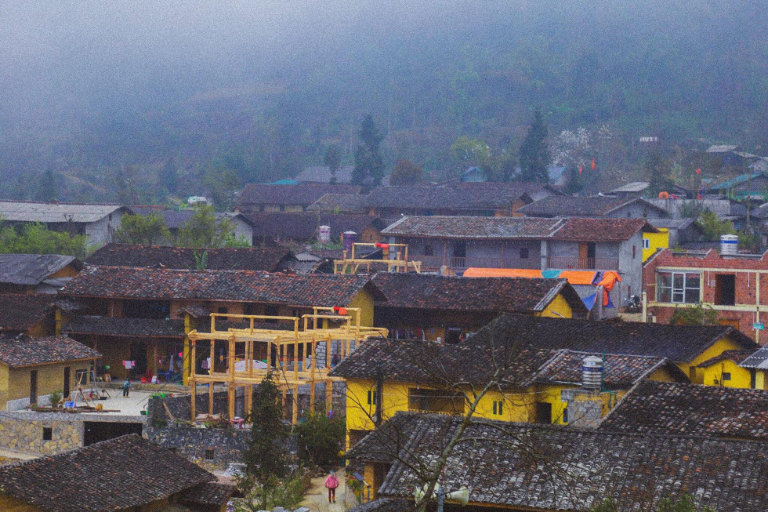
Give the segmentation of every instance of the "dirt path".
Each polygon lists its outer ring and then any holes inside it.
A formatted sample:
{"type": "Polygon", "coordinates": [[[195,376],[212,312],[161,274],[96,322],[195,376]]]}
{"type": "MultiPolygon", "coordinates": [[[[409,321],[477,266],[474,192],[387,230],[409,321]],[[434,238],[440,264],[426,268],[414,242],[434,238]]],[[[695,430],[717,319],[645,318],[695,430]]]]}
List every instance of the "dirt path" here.
{"type": "MultiPolygon", "coordinates": [[[[308,508],[313,512],[344,512],[349,508],[345,505],[346,499],[346,480],[344,467],[335,472],[339,480],[340,484],[336,491],[336,504],[328,504],[328,490],[323,486],[327,475],[317,478],[311,479],[311,486],[304,499],[301,505],[308,508]]],[[[350,503],[354,503],[354,497],[350,497],[350,503]]]]}

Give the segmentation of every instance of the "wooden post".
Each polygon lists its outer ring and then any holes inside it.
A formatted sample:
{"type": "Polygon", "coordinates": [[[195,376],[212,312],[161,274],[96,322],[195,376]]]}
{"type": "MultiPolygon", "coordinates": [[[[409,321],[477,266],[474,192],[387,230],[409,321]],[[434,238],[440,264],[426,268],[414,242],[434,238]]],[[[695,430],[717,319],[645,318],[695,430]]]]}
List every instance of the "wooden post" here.
{"type": "Polygon", "coordinates": [[[214,410],[213,406],[214,396],[214,384],[213,380],[208,382],[209,387],[208,392],[209,396],[208,407],[208,415],[211,416],[213,415],[213,410],[214,410]]]}
{"type": "Polygon", "coordinates": [[[329,379],[326,382],[326,414],[328,411],[332,411],[333,404],[332,403],[333,385],[333,381],[329,379]]]}
{"type": "Polygon", "coordinates": [[[153,340],[153,374],[156,378],[158,374],[158,344],[157,340],[153,340]]]}
{"type": "Polygon", "coordinates": [[[236,345],[234,332],[229,336],[228,371],[228,411],[229,419],[235,418],[235,402],[236,398],[235,385],[235,364],[236,360],[235,355],[235,349],[236,345]]]}
{"type": "Polygon", "coordinates": [[[190,392],[191,396],[190,415],[190,419],[193,423],[195,421],[196,413],[196,384],[193,378],[189,379],[190,392]]]}
{"type": "MultiPolygon", "coordinates": [[[[310,413],[313,414],[315,407],[315,380],[316,354],[316,344],[314,336],[311,343],[312,349],[312,358],[310,368],[310,387],[311,385],[310,394],[310,413]]],[[[305,344],[305,352],[306,350],[306,342],[305,344]]]]}
{"type": "Polygon", "coordinates": [[[298,385],[296,382],[293,387],[292,413],[292,424],[298,424],[298,385]]]}

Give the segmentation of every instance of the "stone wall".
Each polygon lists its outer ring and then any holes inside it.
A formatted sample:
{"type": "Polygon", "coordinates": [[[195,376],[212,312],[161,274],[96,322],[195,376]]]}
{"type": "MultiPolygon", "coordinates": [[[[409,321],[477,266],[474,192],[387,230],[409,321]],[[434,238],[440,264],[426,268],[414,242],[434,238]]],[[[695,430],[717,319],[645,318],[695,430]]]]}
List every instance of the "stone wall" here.
{"type": "Polygon", "coordinates": [[[26,452],[34,452],[49,455],[72,449],[83,447],[83,440],[84,430],[82,421],[73,421],[69,418],[62,418],[62,414],[54,413],[36,413],[34,417],[20,418],[5,416],[0,416],[0,447],[10,450],[26,452]],[[43,440],[44,428],[51,428],[51,440],[43,440]]]}

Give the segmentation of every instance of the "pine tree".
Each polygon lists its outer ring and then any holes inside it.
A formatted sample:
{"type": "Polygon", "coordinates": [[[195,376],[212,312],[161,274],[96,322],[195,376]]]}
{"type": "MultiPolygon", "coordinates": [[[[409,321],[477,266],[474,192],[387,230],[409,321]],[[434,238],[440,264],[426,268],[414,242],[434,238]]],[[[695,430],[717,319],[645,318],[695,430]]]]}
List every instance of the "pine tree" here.
{"type": "Polygon", "coordinates": [[[364,119],[359,134],[362,144],[358,144],[355,154],[355,163],[351,180],[352,184],[363,185],[366,189],[374,188],[380,184],[384,175],[384,168],[383,161],[380,151],[380,144],[384,137],[379,132],[372,117],[369,113],[364,119]]]}
{"type": "Polygon", "coordinates": [[[540,109],[536,109],[534,113],[534,117],[519,151],[519,159],[521,170],[520,180],[526,182],[532,182],[547,183],[549,179],[547,168],[550,162],[550,155],[547,143],[548,130],[543,120],[540,109]]]}
{"type": "Polygon", "coordinates": [[[248,446],[243,454],[246,475],[261,487],[261,508],[267,508],[269,498],[279,484],[279,480],[287,476],[289,471],[286,444],[288,432],[282,421],[283,413],[278,387],[274,382],[270,373],[259,385],[254,394],[253,405],[249,420],[252,425],[251,436],[248,446]]]}
{"type": "Polygon", "coordinates": [[[334,143],[326,149],[324,156],[324,162],[329,168],[331,175],[330,183],[335,184],[337,180],[336,174],[340,167],[342,156],[340,147],[334,143]]]}
{"type": "Polygon", "coordinates": [[[55,178],[52,170],[48,169],[44,173],[38,185],[35,197],[36,200],[46,202],[50,202],[56,200],[56,194],[57,196],[55,178]]]}
{"type": "Polygon", "coordinates": [[[178,177],[174,158],[170,157],[167,161],[161,171],[160,176],[160,181],[163,188],[170,194],[175,194],[178,186],[178,177]]]}

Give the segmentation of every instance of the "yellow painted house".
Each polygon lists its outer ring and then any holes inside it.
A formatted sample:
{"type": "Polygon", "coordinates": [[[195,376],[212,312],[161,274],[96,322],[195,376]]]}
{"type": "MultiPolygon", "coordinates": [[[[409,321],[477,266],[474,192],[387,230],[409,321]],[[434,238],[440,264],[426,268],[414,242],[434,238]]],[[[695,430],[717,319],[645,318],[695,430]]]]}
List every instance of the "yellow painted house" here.
{"type": "Polygon", "coordinates": [[[697,327],[584,321],[505,315],[462,343],[454,345],[408,341],[369,342],[341,363],[331,374],[345,378],[347,385],[347,424],[349,440],[352,444],[379,422],[393,416],[398,411],[417,411],[450,414],[464,414],[472,390],[469,384],[456,387],[455,382],[475,382],[475,391],[490,379],[497,360],[487,355],[489,344],[504,345],[507,354],[518,349],[514,365],[507,369],[514,378],[508,379],[509,385],[489,390],[477,405],[476,414],[485,418],[511,421],[594,426],[638,381],[688,382],[691,369],[733,347],[752,349],[756,347],[749,338],[727,326],[697,327]],[[583,368],[588,357],[596,358],[603,368],[604,378],[593,388],[585,384],[583,368]]]}
{"type": "Polygon", "coordinates": [[[51,336],[40,338],[20,337],[10,338],[0,338],[0,409],[19,410],[29,405],[49,403],[51,393],[60,392],[63,399],[69,397],[79,384],[85,387],[89,381],[89,370],[92,362],[102,355],[97,352],[66,336],[51,336]]]}
{"type": "Polygon", "coordinates": [[[643,232],[643,251],[642,255],[644,263],[659,250],[669,247],[669,228],[656,228],[658,232],[643,232]]]}
{"type": "Polygon", "coordinates": [[[768,390],[768,348],[764,346],[749,356],[742,360],[739,364],[739,368],[748,371],[750,375],[750,384],[748,387],[755,389],[768,390]]]}

